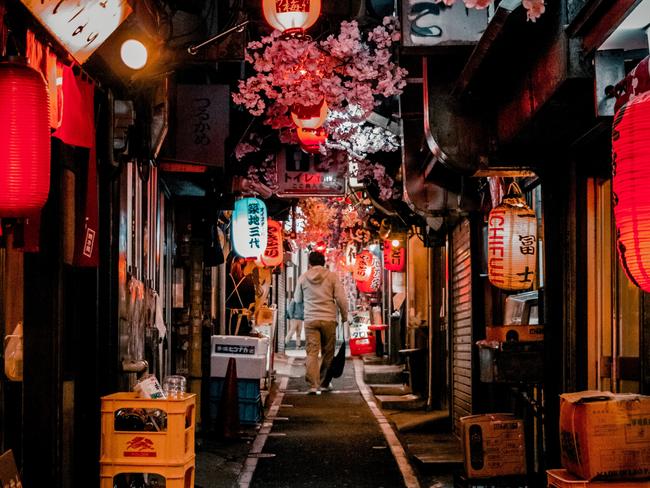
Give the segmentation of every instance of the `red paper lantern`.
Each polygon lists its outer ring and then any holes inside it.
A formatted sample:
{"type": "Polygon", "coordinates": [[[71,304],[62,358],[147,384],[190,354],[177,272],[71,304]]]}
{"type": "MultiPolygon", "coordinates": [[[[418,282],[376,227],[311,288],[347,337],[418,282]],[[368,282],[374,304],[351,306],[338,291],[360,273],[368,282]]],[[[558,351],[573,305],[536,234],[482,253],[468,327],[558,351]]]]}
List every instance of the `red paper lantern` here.
{"type": "Polygon", "coordinates": [[[321,4],[321,0],[263,0],[263,11],[265,19],[271,26],[287,35],[296,34],[300,34],[315,23],[320,13],[321,4]]]}
{"type": "Polygon", "coordinates": [[[534,211],[528,207],[517,183],[512,183],[501,204],[491,210],[489,215],[488,224],[488,276],[491,283],[498,288],[508,291],[520,291],[530,289],[534,282],[537,260],[537,220],[534,211]]]}
{"type": "Polygon", "coordinates": [[[328,114],[328,106],[324,99],[323,99],[320,104],[307,106],[297,104],[292,107],[291,114],[292,119],[296,126],[302,129],[316,129],[322,126],[326,119],[328,114]]]}
{"type": "Polygon", "coordinates": [[[39,211],[47,200],[50,182],[50,128],[48,90],[41,74],[27,65],[19,62],[1,62],[0,67],[0,217],[27,217],[39,211]]]}
{"type": "Polygon", "coordinates": [[[384,241],[384,268],[387,270],[397,272],[404,272],[406,261],[406,252],[404,242],[398,239],[393,239],[384,241]]]}
{"type": "Polygon", "coordinates": [[[260,257],[256,259],[256,265],[264,267],[275,267],[281,265],[284,259],[283,234],[282,224],[279,222],[271,219],[267,219],[267,244],[264,252],[260,257]]]}
{"type": "Polygon", "coordinates": [[[376,292],[380,289],[382,282],[382,273],[380,264],[379,260],[376,256],[372,255],[372,263],[370,266],[371,273],[369,279],[364,281],[356,281],[356,285],[359,291],[365,293],[372,293],[376,292]]]}
{"type": "Polygon", "coordinates": [[[317,153],[320,151],[320,147],[327,139],[327,133],[323,128],[313,129],[302,129],[298,126],[297,133],[301,148],[306,152],[311,153],[317,153]]]}
{"type": "Polygon", "coordinates": [[[635,285],[646,291],[650,291],[650,193],[647,188],[650,183],[650,90],[625,104],[616,114],[613,125],[612,147],[613,155],[613,178],[612,187],[614,195],[614,213],[617,232],[617,245],[620,262],[628,277],[635,285]]]}
{"type": "Polygon", "coordinates": [[[360,281],[364,282],[370,280],[372,277],[372,267],[374,255],[368,250],[365,250],[357,254],[354,272],[354,279],[358,282],[360,281]]]}

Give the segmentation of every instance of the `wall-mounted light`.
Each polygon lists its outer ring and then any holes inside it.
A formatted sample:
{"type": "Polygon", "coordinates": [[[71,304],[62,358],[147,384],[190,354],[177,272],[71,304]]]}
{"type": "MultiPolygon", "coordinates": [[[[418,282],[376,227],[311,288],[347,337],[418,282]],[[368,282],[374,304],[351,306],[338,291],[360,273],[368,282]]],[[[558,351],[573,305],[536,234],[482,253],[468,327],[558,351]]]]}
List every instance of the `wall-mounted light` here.
{"type": "Polygon", "coordinates": [[[142,69],[147,64],[148,54],[147,49],[143,43],[134,39],[130,39],[122,43],[120,50],[121,59],[125,65],[134,70],[142,69]]]}

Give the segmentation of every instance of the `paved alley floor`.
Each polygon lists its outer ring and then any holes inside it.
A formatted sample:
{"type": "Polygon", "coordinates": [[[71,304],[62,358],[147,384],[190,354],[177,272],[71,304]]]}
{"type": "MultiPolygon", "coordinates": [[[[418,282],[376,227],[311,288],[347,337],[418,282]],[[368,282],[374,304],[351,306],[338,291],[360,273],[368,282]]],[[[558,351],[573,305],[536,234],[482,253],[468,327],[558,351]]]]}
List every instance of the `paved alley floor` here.
{"type": "Polygon", "coordinates": [[[405,485],[403,476],[377,420],[368,406],[357,386],[354,361],[348,360],[342,377],[333,381],[334,390],[317,395],[307,395],[308,386],[304,379],[304,358],[291,358],[290,378],[282,383],[275,401],[278,409],[266,418],[273,423],[260,453],[253,453],[256,464],[249,486],[254,487],[400,487],[405,485]]]}

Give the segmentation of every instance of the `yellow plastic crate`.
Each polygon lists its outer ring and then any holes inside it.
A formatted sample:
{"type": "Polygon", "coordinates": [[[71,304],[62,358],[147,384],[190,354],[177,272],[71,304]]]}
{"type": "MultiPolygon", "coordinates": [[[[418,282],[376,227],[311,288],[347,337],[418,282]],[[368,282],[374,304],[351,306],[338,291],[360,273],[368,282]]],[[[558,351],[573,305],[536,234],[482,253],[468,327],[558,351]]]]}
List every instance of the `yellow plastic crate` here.
{"type": "Polygon", "coordinates": [[[195,476],[195,459],[193,455],[190,460],[185,463],[178,465],[145,465],[102,463],[100,465],[100,488],[113,488],[114,477],[120,474],[131,473],[144,473],[155,474],[165,477],[165,488],[193,488],[195,476]]]}
{"type": "Polygon", "coordinates": [[[177,399],[151,399],[139,398],[135,392],[124,392],[107,395],[101,399],[102,426],[100,462],[104,464],[141,465],[151,466],[162,465],[182,465],[194,458],[196,401],[196,394],[187,394],[177,399]],[[167,431],[115,431],[115,412],[122,408],[143,409],[159,409],[167,413],[167,431]]]}

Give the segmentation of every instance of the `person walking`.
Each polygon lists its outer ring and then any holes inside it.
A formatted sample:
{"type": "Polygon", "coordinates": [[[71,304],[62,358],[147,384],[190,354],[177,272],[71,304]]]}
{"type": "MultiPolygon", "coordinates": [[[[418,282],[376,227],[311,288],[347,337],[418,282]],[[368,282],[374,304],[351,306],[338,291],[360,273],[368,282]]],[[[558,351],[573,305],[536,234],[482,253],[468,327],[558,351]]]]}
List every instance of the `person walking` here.
{"type": "Polygon", "coordinates": [[[306,338],[306,373],[305,377],[310,386],[309,394],[320,394],[321,390],[329,389],[329,385],[320,384],[325,377],[333,358],[336,340],[337,312],[338,307],[343,324],[348,321],[348,302],[342,285],[336,274],[325,267],[325,258],[323,253],[316,251],[309,253],[308,262],[308,270],[299,277],[294,297],[297,302],[302,302],[304,310],[304,323],[306,338]],[[319,351],[321,355],[321,361],[319,366],[319,351]]]}
{"type": "Polygon", "coordinates": [[[285,345],[288,345],[291,339],[292,335],[295,335],[296,349],[299,349],[301,345],[301,339],[304,315],[302,302],[297,302],[292,298],[287,309],[287,319],[289,322],[289,326],[285,338],[285,345]]]}

